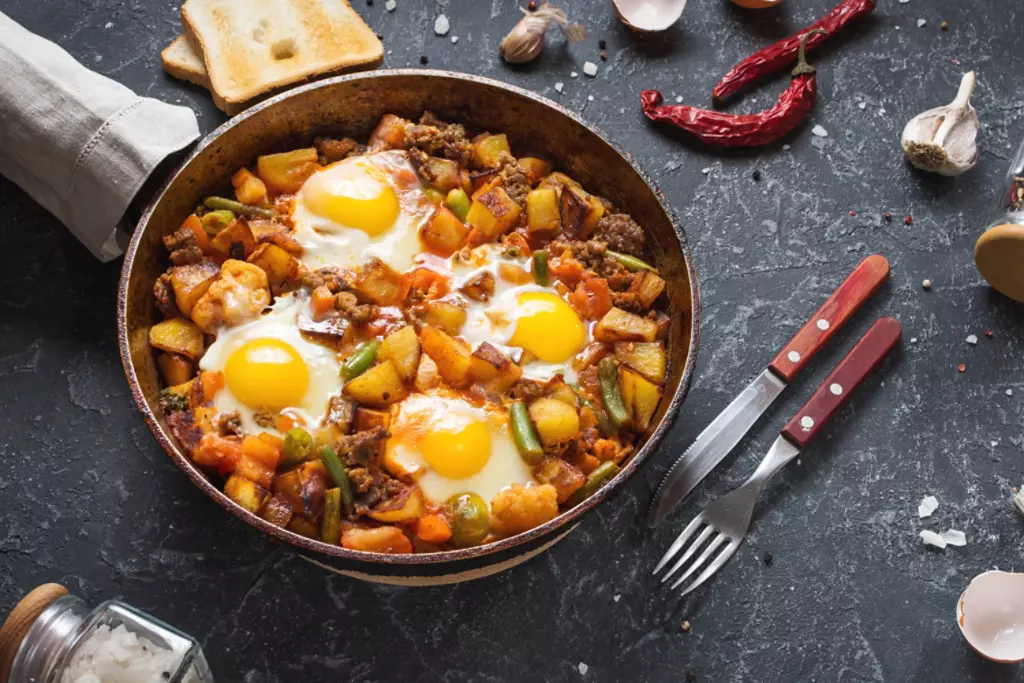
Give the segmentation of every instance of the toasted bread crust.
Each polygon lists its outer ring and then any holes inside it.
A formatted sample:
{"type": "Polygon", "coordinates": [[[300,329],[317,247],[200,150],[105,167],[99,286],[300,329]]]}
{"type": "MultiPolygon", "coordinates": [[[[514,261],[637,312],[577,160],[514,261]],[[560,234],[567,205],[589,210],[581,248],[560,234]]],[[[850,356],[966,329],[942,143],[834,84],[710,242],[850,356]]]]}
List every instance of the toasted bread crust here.
{"type": "Polygon", "coordinates": [[[202,58],[196,51],[190,40],[185,36],[179,36],[161,52],[161,60],[164,70],[173,77],[181,79],[209,89],[210,83],[202,58]]]}

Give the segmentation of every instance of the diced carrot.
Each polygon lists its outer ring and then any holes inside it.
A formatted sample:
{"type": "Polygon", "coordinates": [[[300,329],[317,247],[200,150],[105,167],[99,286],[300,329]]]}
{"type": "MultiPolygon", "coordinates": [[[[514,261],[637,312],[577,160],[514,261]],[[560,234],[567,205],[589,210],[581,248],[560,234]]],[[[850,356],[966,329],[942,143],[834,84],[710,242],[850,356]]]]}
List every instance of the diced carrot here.
{"type": "Polygon", "coordinates": [[[201,374],[200,379],[203,398],[203,402],[209,402],[213,400],[217,392],[223,387],[225,382],[223,373],[219,371],[206,371],[201,374]]]}
{"type": "Polygon", "coordinates": [[[274,474],[274,470],[258,460],[243,453],[237,460],[234,469],[234,474],[241,476],[261,486],[266,489],[270,488],[273,481],[274,474]]]}
{"type": "Polygon", "coordinates": [[[283,439],[268,432],[261,432],[256,436],[261,440],[278,449],[282,448],[283,444],[283,439]]]}
{"type": "Polygon", "coordinates": [[[240,458],[240,443],[237,438],[223,437],[211,432],[203,435],[198,446],[193,451],[192,456],[195,463],[201,467],[218,471],[221,475],[225,476],[234,470],[240,458]]]}
{"type": "Polygon", "coordinates": [[[275,423],[275,428],[282,433],[286,433],[297,426],[303,426],[305,423],[298,417],[285,413],[277,415],[274,419],[275,423]]]}
{"type": "Polygon", "coordinates": [[[503,238],[503,241],[510,247],[514,247],[518,248],[523,256],[529,256],[532,254],[532,250],[526,237],[520,231],[515,231],[506,234],[503,238]]]}
{"type": "Polygon", "coordinates": [[[311,305],[314,319],[321,319],[334,309],[334,296],[326,286],[321,285],[317,287],[312,291],[311,298],[311,305]]]}
{"type": "Polygon", "coordinates": [[[420,292],[428,299],[437,299],[446,295],[450,290],[450,284],[448,278],[433,269],[421,267],[413,270],[404,276],[403,291],[403,300],[411,292],[420,292]]]}
{"type": "Polygon", "coordinates": [[[565,284],[570,287],[574,287],[582,281],[585,276],[586,271],[582,264],[572,256],[570,252],[566,251],[561,255],[555,258],[550,259],[549,264],[549,270],[550,274],[565,284]]]}
{"type": "Polygon", "coordinates": [[[601,461],[597,458],[590,454],[584,454],[574,463],[577,468],[581,470],[585,474],[589,474],[601,464],[601,461]]]}
{"type": "Polygon", "coordinates": [[[203,228],[200,218],[192,213],[183,223],[181,228],[189,230],[194,234],[198,246],[204,254],[210,254],[212,249],[209,237],[203,228]]]}
{"type": "Polygon", "coordinates": [[[452,531],[450,526],[446,519],[441,515],[437,514],[431,514],[420,518],[417,523],[416,530],[417,537],[421,540],[428,543],[441,544],[449,540],[452,535],[452,531]]]}
{"type": "Polygon", "coordinates": [[[597,320],[607,313],[613,306],[610,290],[606,278],[590,278],[576,286],[576,290],[569,295],[569,302],[581,316],[588,320],[597,320]]]}
{"type": "Polygon", "coordinates": [[[282,451],[281,440],[268,434],[264,433],[258,436],[245,436],[242,442],[241,449],[242,455],[256,461],[265,467],[272,471],[276,469],[281,457],[282,451]],[[276,439],[277,443],[266,440],[264,436],[276,439]]]}
{"type": "Polygon", "coordinates": [[[468,234],[466,239],[466,243],[470,248],[474,248],[490,242],[491,238],[477,228],[472,228],[468,234]]]}
{"type": "Polygon", "coordinates": [[[496,177],[487,181],[475,188],[474,192],[472,193],[471,198],[474,199],[484,194],[499,185],[500,180],[496,177]]]}

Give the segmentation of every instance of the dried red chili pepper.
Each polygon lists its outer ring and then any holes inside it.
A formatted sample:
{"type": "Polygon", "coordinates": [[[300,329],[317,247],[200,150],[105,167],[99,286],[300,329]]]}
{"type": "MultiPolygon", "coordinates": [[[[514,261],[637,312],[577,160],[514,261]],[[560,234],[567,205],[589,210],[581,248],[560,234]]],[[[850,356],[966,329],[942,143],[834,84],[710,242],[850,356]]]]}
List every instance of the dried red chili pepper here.
{"type": "Polygon", "coordinates": [[[719,82],[712,91],[712,97],[717,102],[738,90],[745,85],[761,77],[778,71],[791,64],[796,57],[803,38],[818,29],[825,30],[825,34],[818,33],[806,42],[806,50],[812,50],[855,18],[870,13],[875,7],[875,0],[845,0],[821,19],[794,35],[784,39],[746,58],[731,69],[719,82]]]}
{"type": "Polygon", "coordinates": [[[653,90],[643,91],[641,95],[642,107],[646,116],[653,121],[670,123],[692,134],[705,143],[723,146],[756,146],[770,143],[782,137],[791,131],[803,120],[813,104],[816,94],[816,81],[813,67],[806,62],[804,45],[810,37],[824,32],[819,28],[804,35],[798,50],[798,63],[792,72],[793,78],[787,90],[783,92],[775,106],[761,113],[750,115],[734,114],[702,109],[685,105],[659,105],[663,98],[660,92],[653,90]]]}

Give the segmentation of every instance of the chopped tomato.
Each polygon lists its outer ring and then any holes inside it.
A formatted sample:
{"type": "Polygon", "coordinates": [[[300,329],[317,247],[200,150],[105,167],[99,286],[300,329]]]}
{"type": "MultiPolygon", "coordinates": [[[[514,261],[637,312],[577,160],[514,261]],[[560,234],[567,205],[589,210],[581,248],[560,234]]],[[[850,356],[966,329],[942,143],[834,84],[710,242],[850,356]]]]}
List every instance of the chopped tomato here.
{"type": "Polygon", "coordinates": [[[431,300],[443,297],[450,291],[450,284],[448,278],[443,274],[428,267],[419,267],[405,274],[402,288],[403,300],[411,293],[415,293],[419,297],[431,300]]]}
{"type": "Polygon", "coordinates": [[[515,231],[505,235],[503,240],[508,247],[514,247],[520,250],[522,256],[527,257],[531,255],[533,250],[532,250],[526,237],[520,231],[515,231]]]}
{"type": "Polygon", "coordinates": [[[245,478],[261,486],[266,489],[270,489],[274,475],[274,470],[262,462],[243,453],[238,459],[234,468],[234,474],[245,478]]]}
{"type": "Polygon", "coordinates": [[[334,310],[334,303],[335,297],[326,286],[321,285],[315,288],[312,292],[310,300],[314,319],[319,320],[323,319],[327,314],[334,310]]]}
{"type": "Polygon", "coordinates": [[[595,320],[605,315],[613,306],[610,290],[606,278],[590,278],[576,286],[576,290],[569,295],[569,302],[584,319],[595,320]]]}
{"type": "Polygon", "coordinates": [[[203,435],[198,446],[194,449],[192,456],[195,463],[201,467],[217,471],[223,476],[233,472],[241,456],[240,441],[235,437],[223,437],[211,432],[203,435]]]}
{"type": "Polygon", "coordinates": [[[579,261],[572,257],[571,252],[565,251],[560,256],[553,258],[549,261],[549,270],[550,274],[565,284],[570,287],[574,287],[583,280],[586,274],[585,268],[579,261]]]}
{"type": "Polygon", "coordinates": [[[372,320],[365,324],[364,328],[366,335],[374,337],[384,336],[398,330],[406,324],[401,309],[394,306],[377,307],[377,316],[372,320]]]}
{"type": "Polygon", "coordinates": [[[441,515],[437,514],[431,514],[420,518],[417,523],[416,528],[417,537],[421,540],[428,543],[440,544],[444,543],[450,539],[452,535],[452,531],[450,526],[446,519],[441,515]]]}
{"type": "Polygon", "coordinates": [[[282,454],[282,439],[264,432],[257,436],[245,436],[241,445],[241,452],[243,456],[256,461],[272,471],[276,469],[282,454]]]}
{"type": "Polygon", "coordinates": [[[213,400],[217,392],[223,387],[225,382],[223,373],[219,371],[206,371],[201,374],[200,378],[203,402],[209,402],[213,400]]]}

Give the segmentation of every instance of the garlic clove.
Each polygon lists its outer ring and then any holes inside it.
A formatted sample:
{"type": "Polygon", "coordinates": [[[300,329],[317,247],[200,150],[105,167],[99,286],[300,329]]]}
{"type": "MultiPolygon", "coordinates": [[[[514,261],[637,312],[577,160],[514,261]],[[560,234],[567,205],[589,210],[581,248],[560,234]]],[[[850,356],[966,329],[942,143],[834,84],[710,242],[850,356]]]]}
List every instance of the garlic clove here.
{"type": "Polygon", "coordinates": [[[956,99],[950,104],[925,111],[910,120],[903,131],[901,142],[904,152],[915,167],[948,176],[958,176],[973,167],[977,163],[978,153],[976,140],[980,125],[977,113],[969,103],[976,81],[974,71],[966,73],[961,82],[956,99]]]}
{"type": "Polygon", "coordinates": [[[541,53],[544,47],[545,34],[550,22],[554,22],[569,42],[577,42],[586,38],[587,32],[585,27],[569,22],[566,12],[545,2],[533,12],[522,9],[524,16],[501,42],[499,48],[501,55],[506,62],[514,64],[522,64],[533,60],[541,53]]]}
{"type": "Polygon", "coordinates": [[[618,18],[628,27],[639,32],[657,32],[667,29],[678,21],[686,5],[686,0],[610,0],[618,18]]]}

